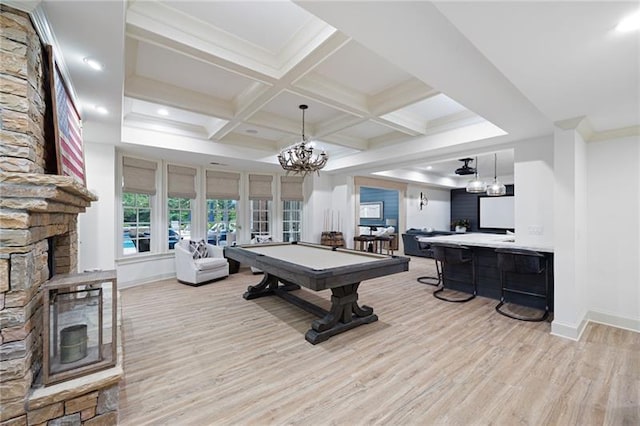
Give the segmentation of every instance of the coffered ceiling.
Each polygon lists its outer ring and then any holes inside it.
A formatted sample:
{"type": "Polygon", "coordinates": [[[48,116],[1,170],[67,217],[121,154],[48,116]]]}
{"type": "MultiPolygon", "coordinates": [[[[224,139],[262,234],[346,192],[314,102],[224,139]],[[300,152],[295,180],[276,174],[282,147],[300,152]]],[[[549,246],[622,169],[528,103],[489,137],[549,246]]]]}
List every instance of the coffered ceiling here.
{"type": "MultiPolygon", "coordinates": [[[[369,162],[357,155],[385,147],[401,146],[406,140],[486,121],[476,114],[291,2],[138,2],[131,2],[126,13],[125,107],[123,112],[124,126],[138,129],[136,137],[160,128],[165,132],[203,140],[233,148],[242,147],[258,151],[254,159],[275,167],[278,150],[300,141],[302,120],[299,104],[309,105],[305,118],[305,134],[331,155],[327,171],[343,169],[336,160],[341,158],[351,166],[368,167],[369,162]],[[162,108],[170,114],[160,116],[157,111],[162,108]]],[[[214,162],[236,165],[233,158],[218,156],[213,148],[214,162]]]]}
{"type": "Polygon", "coordinates": [[[613,34],[618,19],[638,8],[635,2],[484,2],[196,1],[58,1],[41,2],[57,37],[83,109],[86,140],[114,143],[130,152],[192,164],[214,165],[218,168],[264,171],[280,171],[276,156],[280,149],[300,140],[302,119],[298,105],[307,103],[305,134],[329,152],[330,160],[323,173],[369,174],[445,186],[460,185],[451,172],[460,165],[459,158],[478,155],[480,173],[493,174],[493,153],[498,152],[498,175],[513,175],[513,141],[552,134],[554,122],[585,115],[597,132],[640,125],[638,90],[639,38],[613,34]],[[88,75],[77,61],[86,54],[105,62],[105,73],[88,75]],[[103,101],[111,109],[108,117],[97,116],[90,105],[103,101]]]}

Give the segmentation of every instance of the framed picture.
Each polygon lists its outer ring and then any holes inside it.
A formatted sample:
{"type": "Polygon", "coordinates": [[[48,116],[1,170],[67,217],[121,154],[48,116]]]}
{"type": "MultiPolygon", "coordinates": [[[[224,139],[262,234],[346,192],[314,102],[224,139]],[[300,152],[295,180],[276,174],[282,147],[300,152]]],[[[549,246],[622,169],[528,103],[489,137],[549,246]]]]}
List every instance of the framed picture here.
{"type": "Polygon", "coordinates": [[[57,163],[57,174],[70,176],[84,186],[86,186],[85,166],[82,135],[82,122],[80,116],[54,57],[52,45],[47,45],[46,49],[48,58],[50,87],[52,102],[52,111],[57,163]]]}
{"type": "Polygon", "coordinates": [[[360,213],[359,217],[362,219],[382,219],[383,207],[383,202],[364,202],[360,204],[360,213]]]}

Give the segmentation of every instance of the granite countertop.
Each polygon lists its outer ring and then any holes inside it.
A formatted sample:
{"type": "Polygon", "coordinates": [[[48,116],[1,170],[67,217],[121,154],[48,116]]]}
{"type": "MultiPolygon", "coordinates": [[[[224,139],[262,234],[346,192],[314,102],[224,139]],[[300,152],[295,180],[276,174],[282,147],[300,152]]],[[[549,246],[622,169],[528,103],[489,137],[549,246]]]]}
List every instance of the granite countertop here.
{"type": "Polygon", "coordinates": [[[438,242],[458,244],[469,246],[473,246],[493,248],[508,248],[532,250],[542,252],[553,253],[553,247],[549,246],[543,246],[531,244],[521,244],[516,241],[516,237],[512,235],[482,233],[457,233],[459,234],[429,237],[418,237],[419,242],[438,242]]]}

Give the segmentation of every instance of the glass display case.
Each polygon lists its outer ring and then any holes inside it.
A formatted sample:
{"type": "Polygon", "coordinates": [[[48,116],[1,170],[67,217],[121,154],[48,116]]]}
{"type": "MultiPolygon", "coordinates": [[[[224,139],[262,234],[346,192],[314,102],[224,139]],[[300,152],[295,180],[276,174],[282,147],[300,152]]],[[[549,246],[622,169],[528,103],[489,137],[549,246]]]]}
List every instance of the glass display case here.
{"type": "Polygon", "coordinates": [[[100,370],[114,366],[117,360],[117,285],[116,272],[112,270],[83,273],[56,275],[44,285],[43,304],[43,381],[46,385],[68,380],[100,370]]]}

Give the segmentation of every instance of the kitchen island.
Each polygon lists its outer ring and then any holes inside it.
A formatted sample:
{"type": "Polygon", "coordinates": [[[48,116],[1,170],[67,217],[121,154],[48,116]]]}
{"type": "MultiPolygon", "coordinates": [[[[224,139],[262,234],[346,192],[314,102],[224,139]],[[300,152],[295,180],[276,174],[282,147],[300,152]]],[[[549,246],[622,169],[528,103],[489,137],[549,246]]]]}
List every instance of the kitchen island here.
{"type": "MultiPolygon", "coordinates": [[[[478,288],[478,295],[499,300],[501,295],[500,271],[497,264],[497,255],[494,249],[501,248],[506,248],[530,250],[536,251],[544,255],[547,261],[548,268],[546,272],[549,281],[550,303],[550,309],[553,310],[553,247],[517,243],[514,235],[479,233],[462,233],[458,234],[431,237],[419,237],[418,241],[425,243],[440,243],[458,244],[470,248],[474,256],[475,270],[478,288]]],[[[509,287],[516,288],[535,293],[543,293],[545,285],[545,275],[508,275],[509,287]]],[[[541,298],[518,294],[508,294],[507,301],[534,308],[543,309],[545,302],[541,298]]],[[[456,265],[447,265],[445,274],[457,279],[465,279],[467,275],[458,270],[456,265]]],[[[447,283],[447,288],[469,292],[469,287],[455,282],[447,283]]]]}

